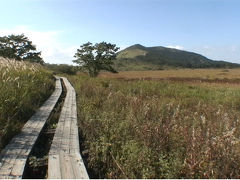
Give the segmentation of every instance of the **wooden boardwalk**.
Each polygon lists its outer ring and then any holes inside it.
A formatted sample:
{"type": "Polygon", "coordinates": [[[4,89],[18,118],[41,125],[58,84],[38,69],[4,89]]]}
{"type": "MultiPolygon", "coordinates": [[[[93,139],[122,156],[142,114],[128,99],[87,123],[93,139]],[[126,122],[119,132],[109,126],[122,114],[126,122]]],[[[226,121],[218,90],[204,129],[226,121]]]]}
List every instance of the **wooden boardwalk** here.
{"type": "Polygon", "coordinates": [[[28,121],[24,126],[20,134],[14,137],[11,141],[0,154],[0,179],[17,178],[22,178],[25,167],[26,162],[29,155],[37,139],[47,120],[49,116],[57,102],[62,92],[62,88],[61,83],[59,77],[56,80],[56,86],[55,90],[48,100],[41,106],[38,110],[28,121]]]}
{"type": "Polygon", "coordinates": [[[53,179],[87,179],[89,178],[84,164],[80,154],[79,141],[78,129],[77,122],[76,96],[75,90],[74,89],[67,79],[63,77],[63,81],[66,87],[67,91],[66,97],[64,103],[59,120],[53,140],[49,154],[48,165],[48,178],[53,179]]]}

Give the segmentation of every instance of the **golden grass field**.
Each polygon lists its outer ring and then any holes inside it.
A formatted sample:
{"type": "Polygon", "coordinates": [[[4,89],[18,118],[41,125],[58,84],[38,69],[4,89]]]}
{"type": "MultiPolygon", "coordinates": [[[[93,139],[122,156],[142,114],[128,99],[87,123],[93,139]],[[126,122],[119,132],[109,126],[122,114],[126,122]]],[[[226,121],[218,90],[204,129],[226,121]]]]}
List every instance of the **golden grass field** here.
{"type": "Polygon", "coordinates": [[[144,79],[149,80],[167,80],[187,83],[188,84],[204,86],[211,87],[215,87],[219,88],[222,87],[227,88],[225,87],[234,88],[240,88],[240,69],[238,68],[236,69],[174,69],[170,70],[148,71],[122,71],[116,74],[111,73],[107,72],[101,72],[99,76],[101,78],[119,79],[130,80],[144,79]]]}
{"type": "Polygon", "coordinates": [[[240,79],[240,69],[176,69],[174,70],[169,70],[149,71],[122,71],[116,74],[114,74],[106,72],[102,72],[99,77],[117,78],[132,79],[150,78],[154,79],[165,78],[191,78],[212,79],[225,79],[223,78],[232,79],[240,79]]]}

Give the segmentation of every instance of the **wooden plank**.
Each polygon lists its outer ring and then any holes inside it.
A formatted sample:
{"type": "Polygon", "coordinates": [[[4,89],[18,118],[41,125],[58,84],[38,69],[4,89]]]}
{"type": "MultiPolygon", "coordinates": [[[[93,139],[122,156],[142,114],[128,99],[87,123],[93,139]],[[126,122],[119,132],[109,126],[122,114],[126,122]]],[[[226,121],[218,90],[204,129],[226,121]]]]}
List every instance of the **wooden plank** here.
{"type": "Polygon", "coordinates": [[[61,169],[61,173],[62,177],[60,178],[65,179],[76,179],[76,175],[75,177],[73,169],[71,162],[70,157],[68,153],[69,152],[61,151],[60,154],[60,159],[61,165],[60,163],[61,169]]]}
{"type": "Polygon", "coordinates": [[[16,135],[4,149],[0,155],[0,179],[11,178],[20,178],[22,177],[26,162],[29,155],[39,135],[52,111],[58,100],[62,92],[62,88],[61,83],[59,78],[57,76],[55,90],[49,98],[37,111],[28,121],[24,126],[20,134],[16,135]]]}
{"type": "Polygon", "coordinates": [[[56,179],[61,179],[61,174],[60,163],[60,159],[59,155],[55,154],[56,155],[49,156],[48,163],[49,161],[48,166],[53,167],[55,167],[50,171],[48,171],[48,176],[49,178],[54,177],[56,179]]]}
{"type": "Polygon", "coordinates": [[[49,154],[48,169],[48,178],[55,179],[59,178],[60,173],[61,174],[61,178],[66,179],[89,179],[86,169],[80,154],[79,142],[78,133],[77,119],[76,100],[76,94],[74,89],[66,78],[62,77],[62,78],[67,90],[67,92],[61,112],[55,135],[54,136],[49,154]],[[58,160],[60,168],[54,169],[55,164],[53,156],[59,156],[60,162],[58,160]],[[59,170],[61,172],[55,172],[59,170]]]}
{"type": "Polygon", "coordinates": [[[80,154],[78,153],[73,156],[71,156],[71,161],[75,177],[78,177],[78,179],[84,179],[89,178],[87,172],[87,171],[85,167],[84,163],[80,154]]]}
{"type": "MultiPolygon", "coordinates": [[[[24,145],[21,150],[18,154],[17,160],[16,158],[11,172],[11,176],[18,178],[21,178],[24,171],[25,166],[26,162],[26,160],[28,157],[31,151],[31,148],[28,148],[33,145],[37,139],[38,135],[39,134],[33,133],[32,133],[30,137],[23,137],[23,139],[26,139],[26,143],[25,141],[24,145]]],[[[36,132],[38,131],[35,131],[36,127],[32,129],[36,132]]],[[[37,123],[36,126],[38,125],[37,123]]]]}

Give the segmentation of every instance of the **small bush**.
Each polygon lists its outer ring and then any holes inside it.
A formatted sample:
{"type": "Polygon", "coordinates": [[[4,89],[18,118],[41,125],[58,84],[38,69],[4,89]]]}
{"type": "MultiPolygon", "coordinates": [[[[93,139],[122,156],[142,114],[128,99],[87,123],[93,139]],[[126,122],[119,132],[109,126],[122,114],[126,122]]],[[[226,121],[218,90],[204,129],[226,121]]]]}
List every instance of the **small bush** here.
{"type": "Polygon", "coordinates": [[[65,64],[59,64],[61,65],[53,64],[46,64],[45,66],[51,70],[56,74],[62,74],[75,75],[77,73],[78,69],[78,67],[65,64]]]}

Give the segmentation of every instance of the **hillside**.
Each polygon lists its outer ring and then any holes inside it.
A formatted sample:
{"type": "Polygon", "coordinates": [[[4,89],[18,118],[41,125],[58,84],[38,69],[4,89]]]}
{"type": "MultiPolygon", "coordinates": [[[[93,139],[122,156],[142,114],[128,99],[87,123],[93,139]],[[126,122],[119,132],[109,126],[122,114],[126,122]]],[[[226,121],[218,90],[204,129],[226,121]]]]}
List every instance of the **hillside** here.
{"type": "Polygon", "coordinates": [[[170,48],[160,46],[152,47],[146,47],[139,44],[136,44],[125,49],[121,51],[117,54],[117,59],[115,63],[116,70],[158,70],[168,68],[207,68],[231,68],[240,67],[240,64],[231,63],[223,61],[217,61],[211,60],[199,54],[191,52],[170,48]]]}

